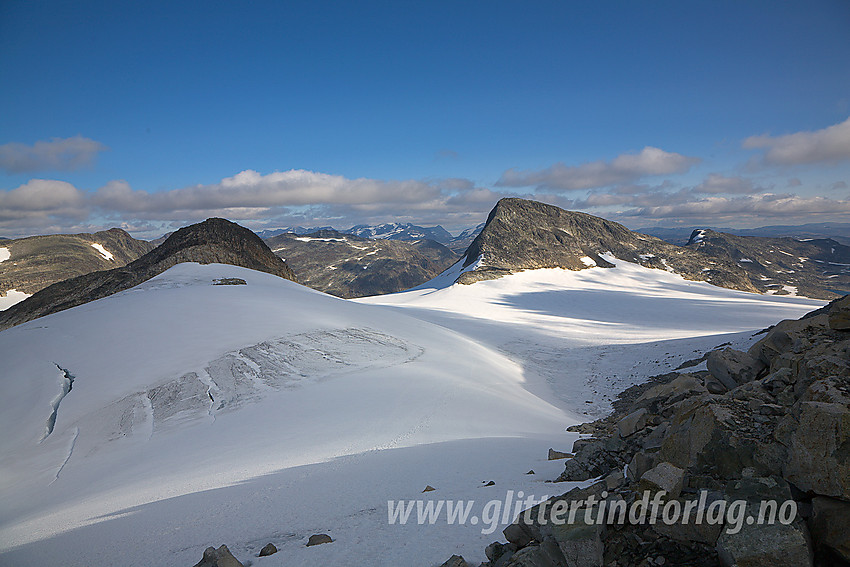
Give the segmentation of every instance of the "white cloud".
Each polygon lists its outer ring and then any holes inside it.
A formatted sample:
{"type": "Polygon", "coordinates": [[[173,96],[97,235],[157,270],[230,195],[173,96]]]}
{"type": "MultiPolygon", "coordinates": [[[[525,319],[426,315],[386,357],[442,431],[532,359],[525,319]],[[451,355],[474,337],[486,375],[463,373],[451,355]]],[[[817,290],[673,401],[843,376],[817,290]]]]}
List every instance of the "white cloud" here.
{"type": "Polygon", "coordinates": [[[113,181],[97,191],[93,202],[102,208],[115,211],[143,213],[198,211],[234,208],[263,208],[325,204],[365,205],[379,203],[412,204],[439,197],[441,190],[435,185],[413,180],[399,181],[386,181],[363,178],[355,179],[303,170],[292,170],[264,175],[252,170],[246,170],[215,184],[194,186],[162,192],[152,193],[132,189],[125,181],[113,181]]]}
{"type": "Polygon", "coordinates": [[[80,136],[68,138],[54,138],[49,141],[39,141],[31,146],[15,142],[0,145],[0,168],[11,174],[15,174],[51,170],[60,171],[73,170],[93,163],[98,153],[107,149],[103,144],[94,140],[80,136]]]}
{"type": "Polygon", "coordinates": [[[743,147],[747,149],[767,149],[762,159],[765,163],[773,165],[794,165],[816,163],[834,163],[850,159],[850,118],[842,122],[820,130],[799,132],[775,137],[767,135],[753,136],[744,140],[743,147]]]}
{"type": "Polygon", "coordinates": [[[568,166],[559,162],[546,169],[535,171],[520,171],[512,168],[504,172],[496,185],[511,187],[524,187],[533,186],[554,190],[580,190],[633,182],[646,177],[686,172],[694,165],[700,162],[699,158],[690,157],[648,146],[636,154],[622,154],[609,162],[597,161],[574,166],[568,166]]]}
{"type": "Polygon", "coordinates": [[[751,180],[740,177],[728,177],[716,173],[712,173],[699,185],[694,188],[694,192],[698,193],[717,194],[748,194],[764,192],[764,188],[757,187],[751,180]]]}
{"type": "Polygon", "coordinates": [[[781,195],[767,193],[742,197],[713,197],[680,203],[639,208],[624,213],[628,216],[640,216],[656,218],[670,218],[697,217],[710,218],[714,215],[729,215],[766,217],[771,218],[804,215],[837,215],[850,213],[850,201],[830,199],[818,196],[812,197],[804,197],[789,194],[781,195]]]}

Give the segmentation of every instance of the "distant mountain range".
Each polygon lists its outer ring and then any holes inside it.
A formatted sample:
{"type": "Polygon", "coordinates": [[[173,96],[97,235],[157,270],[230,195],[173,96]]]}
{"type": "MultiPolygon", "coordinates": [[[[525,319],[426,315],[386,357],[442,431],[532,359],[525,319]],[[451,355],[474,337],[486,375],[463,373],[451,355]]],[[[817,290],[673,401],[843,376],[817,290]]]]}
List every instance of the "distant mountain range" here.
{"type": "Polygon", "coordinates": [[[771,294],[797,294],[809,297],[824,298],[850,293],[850,247],[828,238],[799,240],[792,238],[774,238],[751,236],[740,236],[709,230],[698,229],[693,232],[686,247],[715,258],[735,262],[746,271],[753,286],[761,292],[771,294]]]}
{"type": "MultiPolygon", "coordinates": [[[[462,253],[484,226],[484,222],[475,227],[464,230],[456,238],[440,225],[425,227],[408,223],[384,223],[376,225],[360,224],[345,230],[337,230],[343,234],[349,234],[363,238],[387,240],[410,241],[429,239],[444,245],[459,254],[462,253]]],[[[261,238],[266,239],[285,234],[304,235],[326,230],[338,231],[332,227],[309,227],[298,226],[258,231],[257,233],[261,238]]]]}
{"type": "MultiPolygon", "coordinates": [[[[3,241],[0,247],[0,300],[0,328],[96,299],[138,284],[179,262],[226,263],[270,271],[319,290],[345,298],[392,293],[420,285],[448,269],[463,255],[454,272],[457,283],[468,284],[531,269],[557,267],[572,270],[613,266],[615,259],[676,273],[688,279],[744,291],[827,299],[850,293],[850,248],[835,238],[809,238],[801,239],[734,235],[707,229],[695,229],[681,245],[631,230],[615,222],[529,200],[510,198],[499,201],[485,222],[454,237],[441,227],[422,227],[406,223],[354,227],[345,232],[325,229],[299,234],[304,228],[266,238],[273,251],[255,234],[224,219],[212,219],[167,235],[160,245],[134,239],[120,228],[93,234],[43,236],[3,241]]],[[[799,235],[840,230],[845,224],[825,223],[796,228],[799,235]]],[[[791,227],[767,227],[761,231],[787,231],[791,227]]]]}
{"type": "Polygon", "coordinates": [[[18,239],[4,239],[0,248],[0,299],[13,289],[20,294],[31,295],[54,283],[96,271],[120,267],[138,258],[156,247],[152,243],[135,239],[122,229],[115,228],[102,232],[67,235],[36,236],[18,239]]]}
{"type": "Polygon", "coordinates": [[[750,229],[744,229],[722,228],[706,226],[697,226],[676,228],[656,227],[651,227],[636,229],[637,232],[654,236],[678,245],[685,245],[695,230],[706,229],[716,232],[730,234],[738,236],[779,237],[788,237],[798,239],[811,239],[830,238],[845,245],[850,245],[850,223],[810,223],[798,226],[784,225],[768,226],[750,229]]]}
{"type": "Polygon", "coordinates": [[[282,234],[265,240],[274,253],[285,260],[297,275],[300,283],[330,294],[346,298],[385,294],[405,290],[425,282],[434,277],[458,260],[457,255],[443,245],[430,239],[415,240],[410,242],[390,239],[380,240],[361,237],[332,230],[326,229],[307,234],[282,234]]]}

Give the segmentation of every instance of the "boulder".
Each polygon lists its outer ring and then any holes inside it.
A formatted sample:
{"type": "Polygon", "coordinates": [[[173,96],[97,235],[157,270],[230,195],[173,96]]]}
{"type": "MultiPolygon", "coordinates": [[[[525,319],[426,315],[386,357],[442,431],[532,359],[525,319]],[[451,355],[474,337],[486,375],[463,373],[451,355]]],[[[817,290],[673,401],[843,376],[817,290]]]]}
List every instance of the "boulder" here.
{"type": "MultiPolygon", "coordinates": [[[[566,560],[565,565],[572,567],[603,567],[604,546],[602,540],[605,526],[596,524],[588,525],[584,523],[584,516],[585,512],[582,508],[576,515],[576,522],[572,524],[566,523],[562,525],[552,525],[550,531],[552,539],[556,542],[560,551],[566,560]]],[[[594,516],[598,511],[598,507],[593,510],[594,516]]]]}
{"type": "Polygon", "coordinates": [[[635,453],[627,468],[627,474],[629,479],[633,481],[639,480],[643,474],[656,465],[656,457],[652,454],[639,452],[635,453]]]}
{"type": "Polygon", "coordinates": [[[570,481],[583,481],[606,474],[622,466],[618,459],[618,454],[625,446],[622,440],[617,437],[613,437],[607,440],[594,439],[580,445],[574,457],[566,461],[564,472],[557,478],[555,482],[570,481]]]}
{"type": "Polygon", "coordinates": [[[707,358],[707,368],[711,375],[723,384],[727,388],[731,390],[742,384],[755,380],[761,370],[765,369],[765,364],[747,353],[726,347],[725,349],[711,352],[707,358]]]}
{"type": "Polygon", "coordinates": [[[259,557],[263,557],[273,555],[279,551],[273,543],[269,543],[263,547],[259,553],[259,557]]]}
{"type": "Polygon", "coordinates": [[[529,544],[533,539],[526,525],[518,523],[515,523],[508,526],[503,530],[503,534],[506,540],[518,548],[522,548],[529,544]]]}
{"type": "Polygon", "coordinates": [[[649,412],[644,408],[640,408],[619,420],[617,424],[619,435],[624,438],[628,437],[641,430],[646,427],[649,412]]]}
{"type": "Polygon", "coordinates": [[[323,544],[330,543],[334,541],[329,535],[325,534],[315,534],[310,536],[308,542],[305,546],[313,546],[323,544]]]}
{"type": "Polygon", "coordinates": [[[665,491],[668,499],[676,499],[680,495],[684,482],[685,471],[682,469],[668,462],[662,462],[642,475],[638,484],[638,492],[642,492],[648,490],[653,493],[660,491],[665,491]]]}
{"type": "Polygon", "coordinates": [[[517,551],[517,546],[511,543],[505,544],[498,542],[493,542],[485,548],[485,554],[492,565],[502,560],[505,564],[510,557],[510,556],[517,551]]]}
{"type": "Polygon", "coordinates": [[[469,565],[462,556],[454,555],[452,557],[441,565],[441,567],[469,567],[469,565]]]}
{"type": "MultiPolygon", "coordinates": [[[[697,523],[695,520],[699,506],[689,512],[688,522],[680,520],[670,525],[660,520],[652,525],[652,529],[658,534],[673,540],[684,543],[697,542],[711,546],[715,545],[723,528],[723,524],[704,521],[697,523]]],[[[704,518],[705,511],[712,502],[718,499],[722,499],[722,494],[707,492],[706,505],[701,512],[704,518]]],[[[687,502],[692,501],[699,503],[699,495],[692,495],[689,500],[682,497],[675,499],[680,502],[682,511],[687,502]]]]}
{"type": "Polygon", "coordinates": [[[798,521],[788,525],[777,523],[770,525],[749,525],[745,523],[737,533],[729,533],[728,528],[720,534],[716,546],[722,567],[810,567],[814,564],[809,535],[804,523],[798,521]]]}
{"type": "Polygon", "coordinates": [[[794,350],[795,345],[799,345],[801,339],[817,330],[824,330],[828,328],[828,317],[826,312],[818,315],[797,320],[786,320],[782,321],[769,330],[765,337],[756,343],[748,350],[748,354],[769,366],[774,359],[784,354],[794,350]]]}
{"type": "Polygon", "coordinates": [[[746,403],[721,398],[677,413],[671,420],[667,436],[659,452],[659,458],[697,474],[705,473],[731,479],[739,478],[744,469],[753,468],[756,474],[763,476],[781,473],[785,448],[777,443],[766,443],[764,437],[756,434],[760,425],[753,414],[746,410],[746,403]]]}
{"type": "Polygon", "coordinates": [[[831,329],[842,331],[850,331],[850,295],[847,295],[842,298],[835,301],[830,304],[828,310],[828,324],[831,329]]]}
{"type": "Polygon", "coordinates": [[[790,439],[789,454],[783,470],[784,476],[801,489],[823,495],[850,500],[850,409],[844,404],[808,401],[799,403],[799,419],[788,428],[790,439]]]}
{"type": "Polygon", "coordinates": [[[532,545],[524,548],[513,554],[505,565],[505,567],[565,567],[566,564],[556,544],[549,539],[537,545],[532,545]]]}
{"type": "Polygon", "coordinates": [[[548,460],[557,460],[569,458],[575,456],[571,453],[557,451],[552,448],[550,448],[548,452],[548,460]]]}
{"type": "Polygon", "coordinates": [[[850,563],[850,503],[826,497],[818,496],[812,500],[812,517],[810,523],[810,531],[816,546],[829,548],[846,561],[850,563]]]}
{"type": "Polygon", "coordinates": [[[697,376],[690,374],[679,374],[672,380],[668,382],[655,385],[644,392],[635,402],[633,407],[644,407],[654,413],[658,413],[662,406],[670,403],[674,403],[689,396],[707,392],[702,382],[697,376]]]}
{"type": "Polygon", "coordinates": [[[237,560],[230,552],[226,545],[222,545],[217,549],[211,546],[204,551],[202,560],[193,567],[244,567],[242,563],[237,560]]]}

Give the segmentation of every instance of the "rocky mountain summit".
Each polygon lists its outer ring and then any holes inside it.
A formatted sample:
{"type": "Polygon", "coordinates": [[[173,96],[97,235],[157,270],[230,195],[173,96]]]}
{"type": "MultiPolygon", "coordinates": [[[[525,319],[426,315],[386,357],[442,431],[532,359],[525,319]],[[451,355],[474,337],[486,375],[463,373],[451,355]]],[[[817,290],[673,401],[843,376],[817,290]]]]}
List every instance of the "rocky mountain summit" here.
{"type": "Polygon", "coordinates": [[[180,229],[167,238],[162,244],[139,258],[122,267],[87,274],[55,283],[49,286],[23,301],[0,313],[0,330],[43,316],[96,300],[130,288],[155,277],[174,265],[185,262],[231,264],[273,274],[283,278],[295,281],[295,275],[286,263],[275,255],[259,237],[249,230],[225,219],[211,218],[203,222],[180,229]]]}
{"type": "MultiPolygon", "coordinates": [[[[507,543],[492,543],[487,549],[488,562],[481,567],[530,567],[733,566],[764,567],[846,566],[850,564],[850,295],[797,320],[782,321],[746,352],[726,348],[707,354],[707,371],[670,373],[624,391],[615,405],[615,412],[605,419],[570,428],[589,436],[575,441],[572,457],[557,481],[601,479],[585,488],[576,488],[522,513],[504,532],[507,543]],[[685,510],[691,505],[690,521],[645,521],[611,521],[611,510],[628,509],[647,494],[658,497],[659,510],[685,510]],[[586,521],[584,511],[604,500],[609,514],[602,523],[586,521]],[[558,524],[555,511],[576,506],[577,512],[558,524]],[[718,522],[708,521],[713,509],[718,522]]],[[[444,564],[456,567],[469,565],[457,555],[444,564]]]]}
{"type": "Polygon", "coordinates": [[[779,294],[797,294],[819,299],[831,299],[850,292],[850,246],[846,246],[835,240],[826,238],[799,240],[791,238],[772,238],[753,236],[740,236],[709,230],[694,230],[686,246],[714,258],[735,262],[747,272],[753,287],[764,293],[779,294]]]}
{"type": "Polygon", "coordinates": [[[270,238],[266,241],[275,254],[284,259],[298,276],[299,282],[313,288],[339,297],[350,298],[392,293],[415,287],[434,277],[457,261],[457,256],[446,247],[432,240],[401,241],[388,239],[384,240],[364,238],[331,230],[323,230],[313,233],[300,235],[286,234],[270,238]]]}
{"type": "Polygon", "coordinates": [[[154,244],[133,238],[126,232],[117,227],[106,231],[76,234],[36,236],[2,241],[0,248],[5,249],[6,260],[0,260],[0,296],[12,289],[31,295],[56,282],[93,272],[123,266],[137,259],[154,248],[154,244]]]}
{"type": "Polygon", "coordinates": [[[744,269],[731,260],[720,258],[710,259],[695,251],[670,244],[657,238],[633,232],[620,224],[584,213],[569,211],[539,202],[516,198],[506,198],[500,200],[491,212],[483,229],[466,251],[463,266],[468,267],[478,262],[476,269],[465,272],[457,279],[457,283],[468,284],[483,280],[498,278],[521,270],[556,267],[572,270],[580,270],[595,266],[613,267],[603,256],[609,254],[616,258],[649,267],[675,272],[688,279],[708,282],[724,287],[747,291],[756,291],[744,269]]]}

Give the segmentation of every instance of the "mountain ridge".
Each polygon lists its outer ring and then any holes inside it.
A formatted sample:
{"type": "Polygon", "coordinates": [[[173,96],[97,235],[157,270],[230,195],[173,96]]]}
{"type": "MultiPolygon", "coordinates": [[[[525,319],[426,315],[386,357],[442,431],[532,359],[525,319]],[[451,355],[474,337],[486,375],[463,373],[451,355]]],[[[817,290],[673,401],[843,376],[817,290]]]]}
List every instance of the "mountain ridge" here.
{"type": "Polygon", "coordinates": [[[54,283],[21,302],[0,313],[0,330],[40,317],[61,311],[123,291],[146,281],[179,263],[196,262],[201,264],[220,263],[244,267],[276,275],[296,282],[295,274],[284,261],[274,255],[265,243],[253,232],[230,221],[218,218],[213,218],[180,229],[167,238],[165,242],[139,258],[122,267],[91,273],[54,283]]]}
{"type": "Polygon", "coordinates": [[[594,267],[610,268],[614,266],[603,257],[610,253],[616,258],[653,268],[676,272],[687,279],[707,282],[727,288],[753,292],[757,291],[742,268],[725,259],[709,259],[691,250],[673,245],[655,237],[633,232],[621,224],[585,213],[570,211],[540,202],[517,198],[504,198],[499,201],[491,212],[483,229],[473,241],[464,255],[463,266],[468,268],[481,259],[478,266],[461,274],[455,282],[463,284],[497,278],[523,270],[543,268],[559,268],[578,270],[594,267]]]}

